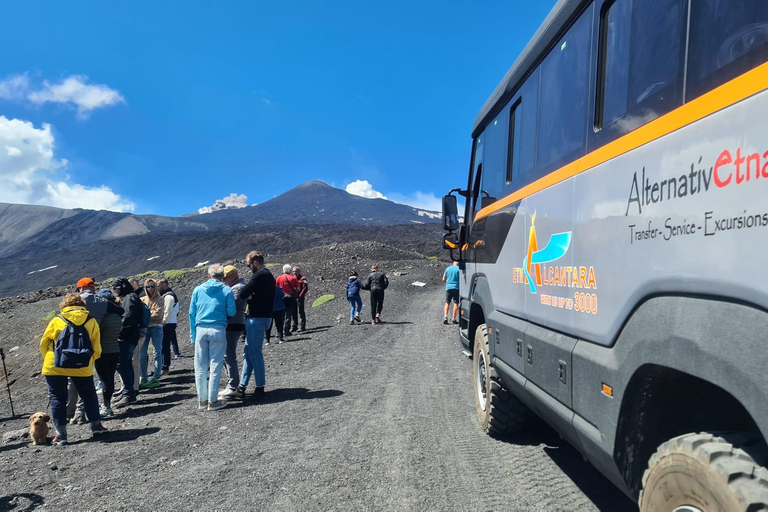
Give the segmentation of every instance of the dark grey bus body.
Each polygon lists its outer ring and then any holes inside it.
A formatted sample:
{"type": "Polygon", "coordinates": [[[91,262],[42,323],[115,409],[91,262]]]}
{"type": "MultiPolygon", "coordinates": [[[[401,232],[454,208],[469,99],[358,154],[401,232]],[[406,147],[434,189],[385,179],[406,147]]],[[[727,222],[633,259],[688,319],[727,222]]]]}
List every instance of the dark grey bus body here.
{"type": "MultiPolygon", "coordinates": [[[[478,115],[472,134],[474,141],[463,232],[460,340],[470,353],[478,325],[487,324],[490,359],[509,391],[557,430],[603,474],[632,498],[636,498],[649,457],[663,441],[691,431],[750,431],[768,437],[768,266],[763,262],[768,249],[768,94],[760,91],[606,159],[595,157],[595,165],[568,173],[551,185],[536,188],[536,181],[608,146],[640,127],[682,107],[705,108],[705,94],[765,62],[765,48],[749,62],[739,55],[730,62],[716,54],[714,64],[695,54],[706,28],[698,22],[728,6],[719,0],[645,2],[665,10],[665,36],[673,26],[679,29],[679,45],[670,47],[670,81],[654,76],[633,95],[628,84],[625,106],[600,96],[607,63],[601,59],[606,35],[622,22],[606,27],[609,11],[622,1],[559,1],[478,115]],[[546,118],[553,76],[575,75],[575,90],[583,71],[584,103],[573,110],[583,115],[583,126],[574,126],[572,110],[563,126],[546,118]],[[494,203],[532,184],[531,193],[493,210],[494,203]],[[537,104],[526,119],[525,106],[537,104]],[[556,148],[541,147],[546,142],[557,141],[556,148]]],[[[748,2],[751,17],[768,27],[768,5],[748,2]]],[[[653,16],[639,13],[636,24],[658,25],[653,16]]],[[[643,67],[641,56],[626,65],[643,67]]],[[[725,33],[720,48],[732,43],[725,33]]],[[[630,44],[622,50],[633,56],[630,44]]]]}

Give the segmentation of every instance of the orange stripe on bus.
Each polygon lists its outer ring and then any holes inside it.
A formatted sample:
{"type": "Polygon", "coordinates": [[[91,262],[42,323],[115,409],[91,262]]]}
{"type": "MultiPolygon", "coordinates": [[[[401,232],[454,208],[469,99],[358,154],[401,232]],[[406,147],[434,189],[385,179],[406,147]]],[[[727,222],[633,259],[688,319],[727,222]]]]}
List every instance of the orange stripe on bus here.
{"type": "Polygon", "coordinates": [[[768,62],[701,96],[586,155],[556,170],[486,207],[478,211],[474,220],[476,221],[538,192],[660,138],[739,102],[768,88],[768,62]]]}

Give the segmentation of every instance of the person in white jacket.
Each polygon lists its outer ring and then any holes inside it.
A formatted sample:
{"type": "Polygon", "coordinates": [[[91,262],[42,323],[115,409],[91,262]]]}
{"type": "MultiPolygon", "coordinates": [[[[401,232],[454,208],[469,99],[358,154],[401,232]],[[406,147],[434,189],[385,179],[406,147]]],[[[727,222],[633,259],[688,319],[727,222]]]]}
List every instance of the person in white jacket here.
{"type": "Polygon", "coordinates": [[[167,279],[163,278],[157,281],[158,291],[163,298],[164,305],[163,318],[163,346],[162,344],[163,356],[162,375],[166,375],[170,373],[171,350],[172,346],[175,358],[177,359],[181,356],[176,334],[177,319],[180,306],[178,298],[169,285],[167,279]]]}

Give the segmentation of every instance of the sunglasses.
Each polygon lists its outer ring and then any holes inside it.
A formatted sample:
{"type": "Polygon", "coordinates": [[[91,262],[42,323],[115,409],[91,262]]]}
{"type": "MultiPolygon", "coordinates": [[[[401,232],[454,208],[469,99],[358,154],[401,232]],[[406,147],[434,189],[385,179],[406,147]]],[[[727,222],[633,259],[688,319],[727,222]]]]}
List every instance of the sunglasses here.
{"type": "Polygon", "coordinates": [[[157,286],[153,285],[148,285],[144,288],[154,288],[157,286]]]}

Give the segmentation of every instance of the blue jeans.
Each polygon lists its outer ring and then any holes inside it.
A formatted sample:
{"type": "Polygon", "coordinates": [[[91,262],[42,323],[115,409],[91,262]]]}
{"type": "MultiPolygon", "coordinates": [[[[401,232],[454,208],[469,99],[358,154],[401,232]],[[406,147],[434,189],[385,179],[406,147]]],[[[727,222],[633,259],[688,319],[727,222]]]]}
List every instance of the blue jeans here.
{"type": "Polygon", "coordinates": [[[162,351],[163,329],[163,325],[154,325],[146,328],[146,335],[141,346],[140,359],[140,373],[142,381],[146,381],[148,376],[148,348],[151,339],[154,352],[154,378],[158,379],[161,375],[163,360],[162,351]]]}
{"type": "Polygon", "coordinates": [[[356,316],[359,316],[362,310],[362,300],[359,294],[354,296],[349,296],[347,297],[350,304],[350,319],[356,316]],[[354,312],[357,308],[357,313],[354,312]]]}
{"type": "Polygon", "coordinates": [[[256,387],[265,387],[265,367],[263,355],[263,343],[265,332],[270,326],[271,318],[258,318],[248,317],[246,320],[246,340],[244,350],[244,355],[243,366],[240,379],[240,387],[246,388],[250,379],[251,372],[253,373],[256,387]]]}
{"type": "Polygon", "coordinates": [[[120,353],[117,367],[117,371],[123,382],[123,389],[122,394],[125,395],[136,396],[136,391],[134,388],[134,383],[135,377],[133,365],[133,356],[136,345],[125,341],[119,340],[118,342],[120,353]]]}
{"type": "Polygon", "coordinates": [[[198,325],[196,331],[194,363],[195,371],[195,378],[198,397],[199,402],[217,402],[223,360],[227,346],[225,327],[217,327],[198,325]]]}

